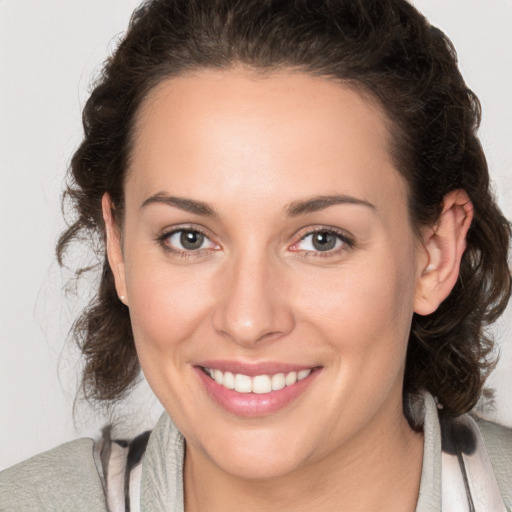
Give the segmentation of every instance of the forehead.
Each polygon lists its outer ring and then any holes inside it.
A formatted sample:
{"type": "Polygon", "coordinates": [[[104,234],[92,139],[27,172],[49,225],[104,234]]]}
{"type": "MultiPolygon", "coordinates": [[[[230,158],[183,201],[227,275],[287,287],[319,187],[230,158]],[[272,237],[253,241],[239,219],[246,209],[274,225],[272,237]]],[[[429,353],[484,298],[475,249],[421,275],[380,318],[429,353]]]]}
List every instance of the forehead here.
{"type": "Polygon", "coordinates": [[[276,195],[281,202],[292,201],[299,195],[349,193],[371,202],[380,202],[387,193],[398,191],[398,198],[405,196],[405,186],[395,169],[390,154],[388,122],[381,108],[367,96],[344,84],[298,72],[286,71],[264,75],[237,69],[226,71],[201,71],[167,79],[150,92],[140,108],[135,124],[131,163],[127,183],[129,189],[131,183],[141,196],[170,191],[210,202],[224,198],[235,198],[243,194],[246,201],[270,200],[276,195]]]}

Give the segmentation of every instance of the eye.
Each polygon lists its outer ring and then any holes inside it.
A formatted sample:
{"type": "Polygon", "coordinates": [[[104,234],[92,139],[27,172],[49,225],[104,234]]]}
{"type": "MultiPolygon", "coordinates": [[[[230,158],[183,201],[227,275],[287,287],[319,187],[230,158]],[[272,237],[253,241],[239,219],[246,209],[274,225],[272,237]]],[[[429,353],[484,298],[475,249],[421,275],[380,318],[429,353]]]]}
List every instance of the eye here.
{"type": "Polygon", "coordinates": [[[180,253],[185,252],[193,252],[208,249],[216,249],[218,246],[211,241],[205,234],[200,231],[193,229],[178,229],[161,236],[161,243],[168,249],[174,252],[180,253]]]}
{"type": "Polygon", "coordinates": [[[350,248],[354,246],[353,241],[346,235],[333,230],[324,229],[320,229],[309,233],[301,237],[300,241],[295,244],[292,248],[293,251],[301,251],[311,253],[336,253],[345,248],[350,248]]]}

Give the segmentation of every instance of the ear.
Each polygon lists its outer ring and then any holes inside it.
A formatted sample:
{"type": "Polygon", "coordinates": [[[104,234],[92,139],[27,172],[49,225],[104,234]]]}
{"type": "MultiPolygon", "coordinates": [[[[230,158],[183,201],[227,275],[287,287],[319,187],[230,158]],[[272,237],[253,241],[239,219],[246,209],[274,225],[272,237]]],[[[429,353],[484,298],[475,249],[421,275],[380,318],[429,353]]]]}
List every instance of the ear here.
{"type": "Polygon", "coordinates": [[[455,190],[446,195],[443,201],[442,212],[439,219],[435,225],[423,230],[423,245],[426,255],[418,279],[415,297],[414,310],[417,314],[426,315],[433,313],[448,296],[453,288],[458,278],[461,259],[466,247],[466,235],[473,219],[473,206],[465,190],[455,190]]]}
{"type": "Polygon", "coordinates": [[[114,275],[116,290],[120,300],[127,305],[128,301],[126,286],[125,267],[121,241],[121,235],[113,214],[114,208],[112,201],[108,193],[104,193],[102,200],[102,210],[105,226],[107,255],[110,267],[114,275]]]}

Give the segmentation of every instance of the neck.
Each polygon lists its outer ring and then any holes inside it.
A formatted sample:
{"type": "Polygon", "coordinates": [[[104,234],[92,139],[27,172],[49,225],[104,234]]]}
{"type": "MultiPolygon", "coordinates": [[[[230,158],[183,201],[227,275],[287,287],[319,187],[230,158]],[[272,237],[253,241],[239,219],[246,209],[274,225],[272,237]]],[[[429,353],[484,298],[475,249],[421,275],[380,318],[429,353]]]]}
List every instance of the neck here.
{"type": "Polygon", "coordinates": [[[212,463],[206,463],[201,456],[187,449],[185,464],[185,512],[234,512],[242,509],[248,512],[265,510],[282,512],[291,511],[298,512],[316,510],[324,512],[345,511],[414,512],[416,505],[420,482],[423,451],[423,434],[412,431],[401,411],[396,411],[387,418],[376,417],[373,422],[333,453],[285,475],[269,479],[247,480],[224,472],[212,463]]]}

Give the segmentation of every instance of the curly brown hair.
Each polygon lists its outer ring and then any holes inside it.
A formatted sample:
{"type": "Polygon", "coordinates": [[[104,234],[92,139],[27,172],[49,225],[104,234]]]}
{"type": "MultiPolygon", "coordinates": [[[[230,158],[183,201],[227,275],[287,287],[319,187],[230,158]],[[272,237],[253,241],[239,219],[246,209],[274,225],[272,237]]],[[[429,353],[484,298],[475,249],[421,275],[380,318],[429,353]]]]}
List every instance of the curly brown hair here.
{"type": "Polygon", "coordinates": [[[467,249],[461,262],[460,275],[451,295],[429,316],[413,316],[405,372],[404,395],[426,388],[441,401],[445,415],[457,415],[471,410],[479,397],[486,377],[493,366],[493,343],[485,328],[504,311],[511,291],[511,277],[507,262],[511,226],[499,210],[490,189],[487,164],[476,133],[480,120],[480,104],[458,71],[456,53],[447,37],[404,0],[188,0],[149,0],[133,13],[128,31],[111,58],[107,60],[83,112],[84,139],[72,159],[64,201],[76,216],[58,241],[57,254],[61,265],[71,243],[88,241],[96,247],[102,273],[97,295],[74,324],[73,333],[84,356],[83,391],[87,398],[107,403],[117,400],[131,388],[140,371],[131,328],[129,310],[118,299],[105,252],[105,230],[101,210],[101,197],[107,191],[113,200],[117,222],[123,223],[123,184],[131,150],[135,116],[145,96],[163,79],[201,68],[225,69],[239,64],[261,71],[290,69],[343,81],[379,100],[392,126],[394,162],[409,186],[409,206],[412,226],[434,225],[439,216],[443,197],[452,190],[465,188],[474,206],[474,219],[467,236],[467,249]]]}

